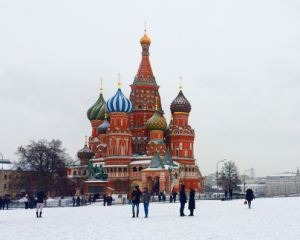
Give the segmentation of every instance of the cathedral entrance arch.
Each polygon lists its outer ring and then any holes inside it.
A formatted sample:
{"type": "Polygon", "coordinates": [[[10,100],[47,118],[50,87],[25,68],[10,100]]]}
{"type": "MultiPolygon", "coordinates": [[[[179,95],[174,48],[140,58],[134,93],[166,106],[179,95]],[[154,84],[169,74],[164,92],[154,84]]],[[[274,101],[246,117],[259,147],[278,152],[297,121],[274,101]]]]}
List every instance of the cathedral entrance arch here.
{"type": "Polygon", "coordinates": [[[157,175],[155,178],[154,176],[154,181],[153,190],[158,196],[159,193],[160,185],[159,181],[159,177],[157,175]]]}
{"type": "Polygon", "coordinates": [[[147,181],[146,185],[148,189],[148,191],[152,191],[154,186],[154,181],[152,177],[150,175],[147,179],[147,181]]]}

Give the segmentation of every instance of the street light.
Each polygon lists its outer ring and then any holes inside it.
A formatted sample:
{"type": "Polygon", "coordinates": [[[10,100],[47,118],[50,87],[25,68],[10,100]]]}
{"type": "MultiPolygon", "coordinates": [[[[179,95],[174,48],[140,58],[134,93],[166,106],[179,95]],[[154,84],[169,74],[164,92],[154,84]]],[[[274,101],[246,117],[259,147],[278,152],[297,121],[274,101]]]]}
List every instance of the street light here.
{"type": "Polygon", "coordinates": [[[174,169],[172,165],[169,165],[168,169],[169,173],[170,183],[170,193],[169,191],[170,195],[170,203],[172,203],[171,195],[171,191],[172,177],[172,173],[173,169],[174,169]]]}
{"type": "Polygon", "coordinates": [[[225,159],[218,161],[217,164],[217,175],[216,173],[217,177],[216,175],[217,179],[217,195],[219,191],[218,182],[218,165],[220,162],[224,162],[227,160],[225,159]]]}
{"type": "Polygon", "coordinates": [[[253,168],[251,168],[245,171],[244,172],[244,195],[245,193],[245,174],[246,172],[251,170],[253,168]]]}

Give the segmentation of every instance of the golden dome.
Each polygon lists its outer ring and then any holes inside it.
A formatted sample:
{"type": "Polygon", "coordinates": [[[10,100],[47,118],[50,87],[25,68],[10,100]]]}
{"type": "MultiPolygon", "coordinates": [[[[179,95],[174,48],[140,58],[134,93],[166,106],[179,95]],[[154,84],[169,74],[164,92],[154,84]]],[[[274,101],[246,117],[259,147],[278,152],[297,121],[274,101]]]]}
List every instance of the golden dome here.
{"type": "Polygon", "coordinates": [[[145,33],[143,37],[141,38],[140,43],[143,44],[149,44],[150,46],[151,42],[151,41],[148,37],[146,33],[146,29],[145,32],[145,33]]]}

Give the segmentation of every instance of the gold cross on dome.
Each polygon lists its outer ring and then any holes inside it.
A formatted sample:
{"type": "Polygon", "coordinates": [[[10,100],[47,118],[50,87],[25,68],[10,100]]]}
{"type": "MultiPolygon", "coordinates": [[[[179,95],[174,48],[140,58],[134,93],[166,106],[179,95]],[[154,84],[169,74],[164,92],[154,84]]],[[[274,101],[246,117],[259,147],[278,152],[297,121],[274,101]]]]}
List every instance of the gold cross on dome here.
{"type": "Polygon", "coordinates": [[[85,145],[87,145],[87,136],[85,136],[85,145]]]}
{"type": "Polygon", "coordinates": [[[119,83],[118,81],[119,90],[121,85],[120,78],[121,76],[119,72],[118,74],[119,78],[119,83]]]}
{"type": "Polygon", "coordinates": [[[182,89],[182,77],[180,75],[180,92],[182,89]]]}
{"type": "Polygon", "coordinates": [[[100,78],[100,82],[101,86],[100,89],[100,93],[102,93],[102,80],[103,82],[102,78],[100,78]]]}
{"type": "Polygon", "coordinates": [[[144,22],[145,24],[145,32],[146,30],[146,22],[144,22]]]}

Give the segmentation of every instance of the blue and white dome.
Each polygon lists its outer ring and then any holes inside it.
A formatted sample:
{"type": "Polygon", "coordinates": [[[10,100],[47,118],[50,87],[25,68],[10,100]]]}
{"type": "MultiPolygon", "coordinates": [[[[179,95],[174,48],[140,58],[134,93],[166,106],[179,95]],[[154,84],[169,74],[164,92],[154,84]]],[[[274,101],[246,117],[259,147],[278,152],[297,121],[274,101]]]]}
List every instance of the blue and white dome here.
{"type": "Polygon", "coordinates": [[[122,92],[120,88],[119,88],[116,94],[110,99],[106,102],[106,108],[109,113],[114,112],[120,112],[131,113],[132,109],[132,104],[129,99],[126,98],[122,92]]]}

